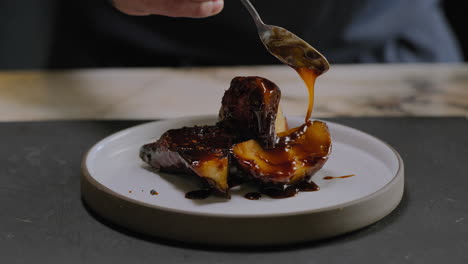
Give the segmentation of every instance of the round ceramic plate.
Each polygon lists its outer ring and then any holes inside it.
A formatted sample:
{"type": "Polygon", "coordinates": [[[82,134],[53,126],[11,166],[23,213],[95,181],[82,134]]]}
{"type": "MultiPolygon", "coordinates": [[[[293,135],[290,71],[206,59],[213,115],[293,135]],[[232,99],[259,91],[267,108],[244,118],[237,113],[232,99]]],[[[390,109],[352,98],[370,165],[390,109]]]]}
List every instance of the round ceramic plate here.
{"type": "MultiPolygon", "coordinates": [[[[196,179],[154,171],[141,161],[138,154],[142,145],[157,140],[166,130],[186,126],[214,124],[216,117],[193,117],[153,122],[129,128],[105,138],[90,149],[82,162],[82,196],[90,207],[105,218],[117,224],[141,233],[158,236],[164,238],[196,243],[234,245],[269,245],[308,241],[334,236],[355,230],[376,222],[391,212],[401,200],[404,182],[403,163],[397,152],[388,145],[373,136],[349,127],[326,121],[331,133],[333,146],[331,155],[325,166],[311,178],[321,189],[315,192],[301,192],[294,197],[282,199],[274,199],[264,196],[259,200],[249,200],[243,197],[246,192],[253,191],[250,187],[242,186],[233,188],[231,200],[218,197],[210,197],[204,200],[190,200],[185,198],[185,193],[200,188],[196,179]],[[356,176],[329,180],[323,179],[328,176],[334,177],[352,174],[356,176]]],[[[303,122],[303,118],[289,118],[290,127],[298,126],[303,122]]]]}

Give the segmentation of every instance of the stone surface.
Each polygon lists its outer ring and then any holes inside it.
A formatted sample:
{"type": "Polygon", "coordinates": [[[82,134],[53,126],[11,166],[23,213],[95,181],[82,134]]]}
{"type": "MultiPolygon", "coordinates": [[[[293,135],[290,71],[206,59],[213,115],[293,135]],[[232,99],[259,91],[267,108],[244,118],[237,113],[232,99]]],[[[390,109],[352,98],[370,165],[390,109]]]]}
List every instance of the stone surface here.
{"type": "MultiPolygon", "coordinates": [[[[32,120],[89,119],[145,119],[170,118],[191,115],[217,114],[223,93],[229,86],[231,79],[236,76],[249,76],[256,75],[268,78],[277,84],[282,90],[282,104],[286,115],[304,115],[307,108],[307,90],[302,81],[293,70],[285,66],[258,66],[252,67],[178,68],[120,69],[104,69],[61,71],[0,71],[0,121],[32,120]]],[[[468,116],[468,65],[436,64],[404,64],[400,65],[333,65],[330,71],[318,79],[316,87],[316,101],[313,116],[319,118],[337,116],[468,116]]]]}

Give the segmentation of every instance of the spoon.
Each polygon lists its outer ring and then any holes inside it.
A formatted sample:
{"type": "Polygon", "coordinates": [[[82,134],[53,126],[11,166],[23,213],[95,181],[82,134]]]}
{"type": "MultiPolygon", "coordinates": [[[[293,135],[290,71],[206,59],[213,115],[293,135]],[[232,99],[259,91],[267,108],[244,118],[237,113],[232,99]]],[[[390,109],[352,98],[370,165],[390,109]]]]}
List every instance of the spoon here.
{"type": "Polygon", "coordinates": [[[296,69],[306,68],[314,71],[317,76],[320,75],[328,70],[330,66],[326,58],[314,48],[306,42],[294,34],[284,28],[272,25],[268,25],[263,22],[258,13],[249,0],[241,0],[253,18],[257,28],[258,33],[262,42],[270,53],[284,63],[296,69]]]}

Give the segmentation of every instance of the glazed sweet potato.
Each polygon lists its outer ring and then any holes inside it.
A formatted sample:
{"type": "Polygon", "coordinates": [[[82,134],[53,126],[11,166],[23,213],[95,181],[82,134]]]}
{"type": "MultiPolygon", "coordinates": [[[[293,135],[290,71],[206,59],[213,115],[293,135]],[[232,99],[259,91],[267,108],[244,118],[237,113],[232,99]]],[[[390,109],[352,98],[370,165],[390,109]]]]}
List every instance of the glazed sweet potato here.
{"type": "Polygon", "coordinates": [[[217,126],[195,126],[169,130],[163,134],[159,140],[153,143],[142,146],[140,152],[140,157],[153,168],[167,172],[187,174],[192,174],[199,177],[210,187],[222,194],[228,196],[228,174],[229,170],[228,157],[231,146],[237,141],[233,135],[222,128],[217,126]]]}
{"type": "Polygon", "coordinates": [[[331,138],[327,127],[325,123],[318,121],[310,121],[301,126],[279,134],[278,142],[274,148],[269,149],[265,149],[254,140],[247,141],[237,144],[233,148],[233,153],[238,165],[247,177],[265,187],[275,187],[282,188],[286,185],[293,185],[303,181],[309,180],[312,175],[323,167],[331,150],[331,138]]]}

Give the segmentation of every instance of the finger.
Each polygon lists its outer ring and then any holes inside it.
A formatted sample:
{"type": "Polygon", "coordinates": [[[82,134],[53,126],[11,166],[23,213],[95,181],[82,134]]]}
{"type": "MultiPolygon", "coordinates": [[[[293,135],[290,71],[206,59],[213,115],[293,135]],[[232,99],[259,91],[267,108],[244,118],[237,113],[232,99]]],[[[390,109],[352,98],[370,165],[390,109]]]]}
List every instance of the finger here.
{"type": "Polygon", "coordinates": [[[154,0],[150,1],[147,1],[148,4],[153,5],[153,13],[163,15],[174,17],[188,17],[199,18],[212,16],[217,14],[222,11],[224,4],[224,0],[154,0]]]}
{"type": "Polygon", "coordinates": [[[173,17],[189,17],[198,18],[212,16],[217,14],[222,11],[224,4],[224,0],[114,0],[114,6],[121,11],[127,14],[134,15],[145,15],[152,14],[163,15],[173,17]]]}
{"type": "Polygon", "coordinates": [[[110,0],[110,1],[115,8],[121,12],[127,14],[127,15],[140,16],[144,16],[152,14],[146,10],[145,6],[140,2],[142,1],[122,0],[110,0]]]}

